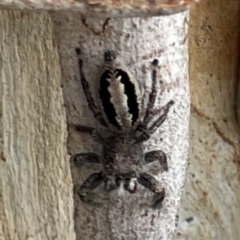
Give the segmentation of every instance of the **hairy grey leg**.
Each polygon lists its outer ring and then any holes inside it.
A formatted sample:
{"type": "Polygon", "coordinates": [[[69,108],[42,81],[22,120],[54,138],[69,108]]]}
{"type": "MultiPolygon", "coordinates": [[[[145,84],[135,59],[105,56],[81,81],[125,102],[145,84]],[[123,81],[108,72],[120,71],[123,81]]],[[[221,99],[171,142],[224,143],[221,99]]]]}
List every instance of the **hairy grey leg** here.
{"type": "Polygon", "coordinates": [[[78,125],[75,125],[76,130],[79,132],[85,132],[91,134],[94,132],[95,128],[87,126],[80,125],[76,124],[78,125]]]}
{"type": "Polygon", "coordinates": [[[144,187],[148,189],[155,194],[153,200],[153,202],[151,206],[154,209],[159,209],[162,207],[162,203],[164,199],[165,195],[165,189],[163,188],[159,189],[159,185],[160,185],[158,181],[153,177],[147,173],[143,172],[145,173],[141,173],[139,178],[137,179],[140,184],[144,186],[144,187]]]}
{"type": "Polygon", "coordinates": [[[162,124],[166,119],[167,117],[167,115],[170,109],[174,104],[174,101],[172,100],[170,101],[169,101],[166,105],[162,107],[163,114],[150,126],[147,130],[150,135],[152,135],[162,124]]]}
{"type": "Polygon", "coordinates": [[[99,200],[100,196],[97,194],[92,192],[98,187],[98,186],[106,180],[106,176],[101,172],[97,172],[99,173],[94,173],[87,178],[81,186],[79,190],[78,189],[78,194],[80,198],[83,202],[90,203],[94,204],[99,203],[100,199],[99,200]]]}
{"type": "Polygon", "coordinates": [[[163,151],[159,150],[155,150],[157,151],[152,151],[145,154],[145,164],[147,164],[155,161],[159,161],[160,165],[161,166],[163,171],[168,171],[168,166],[166,154],[163,151]]]}
{"type": "Polygon", "coordinates": [[[147,112],[146,110],[145,116],[141,125],[144,128],[146,128],[147,125],[151,120],[154,114],[153,111],[154,105],[156,100],[157,90],[157,86],[156,88],[157,82],[157,72],[158,60],[156,59],[154,59],[152,63],[153,70],[152,71],[152,86],[147,107],[147,112]]]}
{"type": "Polygon", "coordinates": [[[139,142],[148,140],[151,136],[161,125],[166,119],[167,117],[167,115],[171,107],[174,103],[175,102],[171,100],[164,106],[160,109],[162,113],[163,110],[163,113],[151,126],[147,128],[144,128],[141,126],[138,127],[140,128],[136,130],[140,132],[140,134],[137,138],[138,143],[139,142]]]}
{"type": "Polygon", "coordinates": [[[96,128],[94,128],[87,126],[79,125],[75,125],[75,129],[79,132],[87,133],[91,135],[95,141],[101,143],[105,142],[105,141],[102,137],[95,129],[96,128]]]}
{"type": "Polygon", "coordinates": [[[135,131],[136,133],[142,131],[142,129],[146,129],[147,127],[147,126],[155,114],[154,111],[154,105],[156,100],[157,92],[157,72],[158,60],[156,59],[154,59],[152,63],[152,83],[151,92],[149,97],[148,104],[146,110],[145,115],[142,122],[140,123],[135,131]]]}
{"type": "Polygon", "coordinates": [[[95,118],[99,121],[100,124],[107,127],[107,125],[101,114],[96,105],[92,96],[89,85],[86,79],[83,69],[83,62],[80,56],[81,54],[81,50],[78,48],[76,48],[76,52],[78,57],[79,67],[80,74],[82,86],[88,103],[89,108],[90,108],[93,113],[95,118]]]}
{"type": "Polygon", "coordinates": [[[101,162],[100,163],[100,158],[97,154],[92,152],[87,152],[89,153],[84,153],[76,154],[74,157],[73,162],[74,160],[74,165],[79,168],[83,166],[85,163],[89,163],[100,164],[101,162]]]}
{"type": "MultiPolygon", "coordinates": [[[[86,163],[101,163],[100,161],[100,157],[95,153],[90,152],[86,153],[80,153],[75,155],[73,160],[75,166],[80,168],[81,167],[86,163]]],[[[86,126],[79,125],[75,125],[75,129],[80,132],[84,132],[92,135],[95,141],[102,143],[104,142],[104,139],[98,133],[94,128],[86,126]]]]}

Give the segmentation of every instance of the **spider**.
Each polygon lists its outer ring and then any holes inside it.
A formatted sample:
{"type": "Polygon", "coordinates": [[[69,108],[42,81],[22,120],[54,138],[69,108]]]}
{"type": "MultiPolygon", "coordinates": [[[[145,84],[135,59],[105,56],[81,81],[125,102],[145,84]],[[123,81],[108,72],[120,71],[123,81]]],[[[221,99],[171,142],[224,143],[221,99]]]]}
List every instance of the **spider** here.
{"type": "Polygon", "coordinates": [[[77,131],[91,133],[95,140],[103,144],[103,154],[102,156],[89,152],[74,155],[74,163],[76,167],[81,167],[86,163],[102,164],[102,171],[96,172],[91,175],[84,181],[79,190],[78,194],[83,202],[92,202],[98,195],[93,191],[103,183],[105,190],[109,192],[121,187],[132,194],[136,192],[138,183],[153,192],[154,196],[151,205],[152,209],[161,208],[165,195],[165,190],[155,178],[143,170],[144,166],[157,160],[161,167],[162,171],[168,171],[168,167],[166,154],[162,150],[157,150],[144,153],[143,145],[160,126],[165,120],[170,109],[175,102],[171,100],[156,113],[154,106],[157,93],[156,89],[158,60],[154,59],[152,63],[152,86],[145,115],[141,116],[144,109],[142,109],[143,101],[139,91],[139,86],[130,73],[117,66],[116,61],[116,55],[114,51],[108,49],[104,53],[104,66],[99,83],[98,97],[99,107],[95,104],[85,75],[83,69],[83,61],[81,58],[81,51],[78,47],[76,51],[78,58],[79,69],[82,87],[89,107],[100,124],[107,128],[110,136],[104,137],[97,131],[93,128],[79,125],[75,127],[77,131]],[[156,117],[154,122],[150,124],[154,117],[156,117]]]}

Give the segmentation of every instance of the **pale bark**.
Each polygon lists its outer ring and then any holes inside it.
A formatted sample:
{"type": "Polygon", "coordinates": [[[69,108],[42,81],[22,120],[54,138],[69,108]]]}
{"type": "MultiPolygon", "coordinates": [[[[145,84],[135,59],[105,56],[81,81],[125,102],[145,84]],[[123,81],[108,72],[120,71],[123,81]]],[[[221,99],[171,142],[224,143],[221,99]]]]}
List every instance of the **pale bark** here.
{"type": "MultiPolygon", "coordinates": [[[[162,174],[162,184],[166,187],[167,195],[162,211],[144,210],[140,209],[140,203],[148,201],[150,203],[152,195],[149,191],[140,187],[139,192],[130,196],[126,193],[122,196],[118,196],[117,201],[115,198],[106,206],[95,208],[82,203],[77,196],[74,196],[76,209],[75,226],[77,237],[85,240],[92,239],[98,240],[137,239],[146,240],[172,239],[175,227],[175,218],[179,204],[185,173],[188,148],[189,100],[188,71],[187,23],[188,13],[186,12],[172,16],[143,19],[139,18],[129,19],[112,19],[105,27],[106,19],[99,19],[85,18],[78,14],[54,14],[56,36],[59,41],[59,47],[63,77],[63,85],[67,114],[67,120],[69,124],[79,124],[95,126],[96,122],[88,108],[80,83],[78,65],[75,53],[75,47],[80,46],[82,51],[85,73],[92,87],[97,83],[99,69],[103,62],[103,49],[115,49],[121,61],[132,73],[142,85],[144,89],[147,84],[147,94],[151,83],[150,74],[150,63],[154,58],[158,58],[160,62],[159,73],[159,80],[163,81],[159,92],[161,92],[156,108],[172,99],[176,102],[167,119],[158,132],[146,145],[146,149],[161,149],[167,153],[170,168],[169,172],[162,174]]],[[[99,144],[94,143],[90,136],[77,133],[70,127],[68,142],[68,148],[71,154],[89,151],[100,153],[99,144]]],[[[80,184],[95,170],[85,167],[81,169],[72,168],[73,181],[75,185],[80,184]]],[[[159,170],[159,166],[155,163],[153,172],[159,170]]]]}
{"type": "Polygon", "coordinates": [[[57,46],[53,41],[52,22],[47,14],[36,14],[1,11],[0,20],[0,63],[1,69],[0,74],[2,93],[2,125],[1,132],[3,143],[0,164],[0,240],[19,240],[24,239],[45,240],[60,239],[64,240],[76,238],[73,227],[73,210],[72,183],[66,146],[66,120],[61,87],[61,76],[57,46]]]}
{"type": "Polygon", "coordinates": [[[201,2],[191,14],[190,22],[191,26],[189,34],[190,60],[190,77],[192,110],[190,124],[190,141],[189,164],[187,176],[187,181],[180,209],[180,221],[177,240],[201,240],[205,239],[214,240],[240,240],[240,203],[239,164],[240,155],[239,134],[239,123],[236,118],[237,112],[240,108],[239,101],[237,107],[235,106],[236,100],[240,97],[236,95],[239,84],[239,34],[240,4],[239,0],[230,1],[226,0],[221,1],[215,0],[206,0],[201,2]]]}
{"type": "MultiPolygon", "coordinates": [[[[106,24],[106,19],[87,18],[77,13],[53,13],[53,24],[46,14],[36,14],[3,11],[1,15],[1,32],[0,37],[3,120],[3,151],[0,172],[0,209],[1,219],[0,238],[5,240],[28,239],[75,239],[73,226],[75,225],[76,239],[89,240],[105,239],[107,240],[128,239],[172,240],[175,228],[175,218],[179,205],[185,175],[188,147],[189,104],[187,26],[188,12],[182,13],[167,17],[122,19],[113,19],[106,24]],[[140,203],[151,201],[152,195],[148,190],[140,188],[137,194],[120,196],[106,206],[95,208],[82,203],[77,196],[72,195],[73,185],[81,184],[93,170],[86,167],[79,169],[72,167],[72,178],[71,180],[69,158],[66,151],[66,120],[63,103],[62,91],[60,86],[62,81],[68,123],[77,123],[95,126],[96,122],[88,108],[80,83],[76,57],[74,49],[78,46],[82,48],[85,72],[92,87],[98,81],[97,72],[102,63],[104,49],[109,48],[117,51],[122,62],[135,76],[148,94],[150,89],[150,61],[158,57],[160,64],[158,77],[161,81],[160,96],[155,108],[157,108],[173,98],[175,104],[161,128],[146,145],[146,150],[161,149],[168,155],[169,171],[157,177],[166,189],[167,194],[162,211],[140,209],[140,203]],[[59,46],[60,61],[57,50],[57,42],[59,46]],[[73,220],[73,205],[75,205],[74,216],[75,224],[73,220]]],[[[97,152],[101,151],[99,144],[94,143],[90,136],[80,135],[69,127],[67,148],[70,154],[93,150],[97,152]]],[[[158,175],[159,167],[157,163],[152,165],[151,172],[158,175]]]]}

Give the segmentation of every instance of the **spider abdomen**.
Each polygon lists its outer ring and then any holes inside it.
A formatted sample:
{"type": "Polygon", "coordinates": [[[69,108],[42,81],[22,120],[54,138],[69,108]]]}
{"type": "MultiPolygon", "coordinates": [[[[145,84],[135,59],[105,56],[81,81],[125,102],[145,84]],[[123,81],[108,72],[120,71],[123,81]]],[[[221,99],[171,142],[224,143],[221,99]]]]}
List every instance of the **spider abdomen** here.
{"type": "Polygon", "coordinates": [[[139,88],[137,82],[131,78],[129,74],[121,69],[117,68],[111,71],[106,69],[101,76],[100,81],[99,96],[101,103],[104,116],[107,121],[116,128],[120,130],[128,129],[134,125],[138,119],[140,114],[140,103],[139,88]]]}

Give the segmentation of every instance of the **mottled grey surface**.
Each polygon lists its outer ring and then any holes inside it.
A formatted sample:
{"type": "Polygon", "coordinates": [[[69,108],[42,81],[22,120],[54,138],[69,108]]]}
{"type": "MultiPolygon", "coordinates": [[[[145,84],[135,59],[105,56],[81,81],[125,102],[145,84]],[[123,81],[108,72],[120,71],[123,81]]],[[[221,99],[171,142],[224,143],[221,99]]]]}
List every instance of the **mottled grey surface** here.
{"type": "MultiPolygon", "coordinates": [[[[109,22],[102,20],[84,17],[78,14],[54,14],[53,18],[55,22],[54,30],[59,41],[63,80],[63,87],[67,112],[68,123],[96,126],[96,122],[88,108],[86,100],[81,87],[75,51],[75,47],[80,46],[82,50],[85,73],[93,89],[98,80],[98,73],[103,61],[103,50],[108,48],[117,51],[120,61],[131,71],[145,91],[145,98],[149,95],[151,81],[150,74],[150,62],[156,57],[159,61],[159,82],[161,82],[160,94],[157,101],[156,109],[172,99],[176,102],[170,112],[166,121],[155,135],[145,145],[146,151],[160,149],[167,154],[169,165],[169,172],[164,173],[160,176],[159,172],[160,168],[157,163],[152,165],[149,170],[160,180],[166,189],[167,194],[162,211],[155,211],[148,209],[140,209],[140,203],[151,201],[152,193],[140,187],[138,193],[131,195],[127,193],[120,195],[112,195],[108,205],[98,208],[83,204],[75,195],[75,227],[78,238],[86,240],[114,239],[119,240],[147,239],[156,240],[162,239],[171,240],[175,226],[175,217],[178,208],[185,175],[188,147],[189,107],[188,62],[187,33],[188,27],[186,23],[188,18],[188,12],[168,17],[143,19],[138,18],[128,19],[113,19],[109,22]]],[[[95,143],[89,135],[77,133],[69,126],[68,149],[71,154],[87,151],[101,152],[101,146],[95,143]]],[[[82,169],[72,168],[72,172],[74,184],[80,184],[97,168],[87,166],[82,169]]]]}

